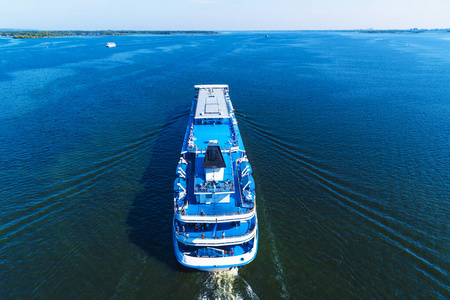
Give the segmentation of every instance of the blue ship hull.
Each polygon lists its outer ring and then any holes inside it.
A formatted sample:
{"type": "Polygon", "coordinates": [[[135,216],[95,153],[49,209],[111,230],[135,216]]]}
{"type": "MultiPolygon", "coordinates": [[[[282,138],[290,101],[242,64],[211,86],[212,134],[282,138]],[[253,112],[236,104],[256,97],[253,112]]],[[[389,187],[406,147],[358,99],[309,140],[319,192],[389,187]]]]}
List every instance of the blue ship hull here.
{"type": "Polygon", "coordinates": [[[246,265],[256,257],[258,243],[258,222],[256,210],[255,184],[253,179],[251,166],[248,160],[230,98],[227,85],[197,85],[179,162],[176,171],[177,177],[174,183],[174,201],[173,240],[175,256],[181,265],[204,271],[218,271],[246,265]]]}

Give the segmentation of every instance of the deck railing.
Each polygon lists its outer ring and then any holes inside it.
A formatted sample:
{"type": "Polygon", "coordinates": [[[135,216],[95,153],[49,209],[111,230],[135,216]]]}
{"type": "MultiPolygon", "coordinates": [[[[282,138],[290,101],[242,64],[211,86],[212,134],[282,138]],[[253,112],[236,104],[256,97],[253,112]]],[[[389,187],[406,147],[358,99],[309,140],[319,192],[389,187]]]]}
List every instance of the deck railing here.
{"type": "Polygon", "coordinates": [[[206,217],[204,216],[213,217],[228,216],[232,215],[245,214],[254,211],[255,207],[254,206],[247,210],[242,211],[239,207],[238,211],[234,212],[218,214],[207,214],[203,213],[193,214],[192,213],[188,214],[185,210],[181,209],[178,212],[175,207],[175,213],[179,214],[183,216],[195,216],[206,217]]]}
{"type": "Polygon", "coordinates": [[[205,186],[200,185],[196,185],[198,186],[193,190],[196,192],[219,192],[234,191],[234,185],[232,184],[224,184],[226,185],[214,186],[216,187],[212,186],[203,185],[205,186]]]}
{"type": "MultiPolygon", "coordinates": [[[[223,236],[207,237],[203,235],[204,236],[197,236],[198,232],[194,232],[196,236],[189,236],[186,234],[190,232],[180,232],[176,230],[176,234],[179,236],[183,236],[186,239],[190,239],[188,240],[191,241],[195,239],[210,240],[224,240],[237,238],[247,236],[254,235],[252,234],[256,232],[257,228],[256,224],[254,224],[252,229],[248,231],[243,234],[238,235],[234,235],[226,236],[228,235],[223,236]]],[[[186,240],[184,241],[187,242],[186,240]]]]}

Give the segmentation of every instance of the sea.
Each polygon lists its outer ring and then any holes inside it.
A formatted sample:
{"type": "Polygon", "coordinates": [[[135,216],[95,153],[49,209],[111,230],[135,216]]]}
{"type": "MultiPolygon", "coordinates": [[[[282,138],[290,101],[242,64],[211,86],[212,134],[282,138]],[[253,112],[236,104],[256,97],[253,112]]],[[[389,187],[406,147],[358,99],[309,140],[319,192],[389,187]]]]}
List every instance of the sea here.
{"type": "Polygon", "coordinates": [[[31,39],[0,38],[0,299],[394,299],[450,299],[450,33],[446,31],[415,33],[373,33],[321,31],[223,32],[212,35],[147,35],[70,37],[31,39]],[[248,265],[222,273],[201,272],[181,267],[175,259],[172,242],[173,182],[196,84],[229,84],[231,97],[255,179],[260,242],[256,259],[248,265]],[[106,42],[116,42],[117,48],[106,48],[106,42]]]}

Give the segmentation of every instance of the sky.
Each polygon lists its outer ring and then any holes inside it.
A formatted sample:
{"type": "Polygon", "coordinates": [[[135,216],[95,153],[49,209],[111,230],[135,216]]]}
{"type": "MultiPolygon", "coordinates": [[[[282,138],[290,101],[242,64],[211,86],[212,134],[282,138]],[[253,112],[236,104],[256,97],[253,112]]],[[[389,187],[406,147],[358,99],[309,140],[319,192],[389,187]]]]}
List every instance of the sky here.
{"type": "Polygon", "coordinates": [[[217,30],[221,31],[232,30],[334,30],[375,28],[373,29],[450,28],[450,0],[0,0],[0,28],[21,29],[56,30],[217,30]]]}

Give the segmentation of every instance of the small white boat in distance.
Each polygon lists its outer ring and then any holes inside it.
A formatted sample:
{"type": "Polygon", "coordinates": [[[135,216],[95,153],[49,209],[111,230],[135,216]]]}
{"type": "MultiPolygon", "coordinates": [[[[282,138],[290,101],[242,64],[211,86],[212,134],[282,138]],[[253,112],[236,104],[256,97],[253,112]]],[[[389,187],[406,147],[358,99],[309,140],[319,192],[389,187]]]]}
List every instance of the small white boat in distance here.
{"type": "Polygon", "coordinates": [[[111,47],[116,47],[116,44],[113,42],[108,42],[106,45],[106,47],[110,48],[111,47]]]}

